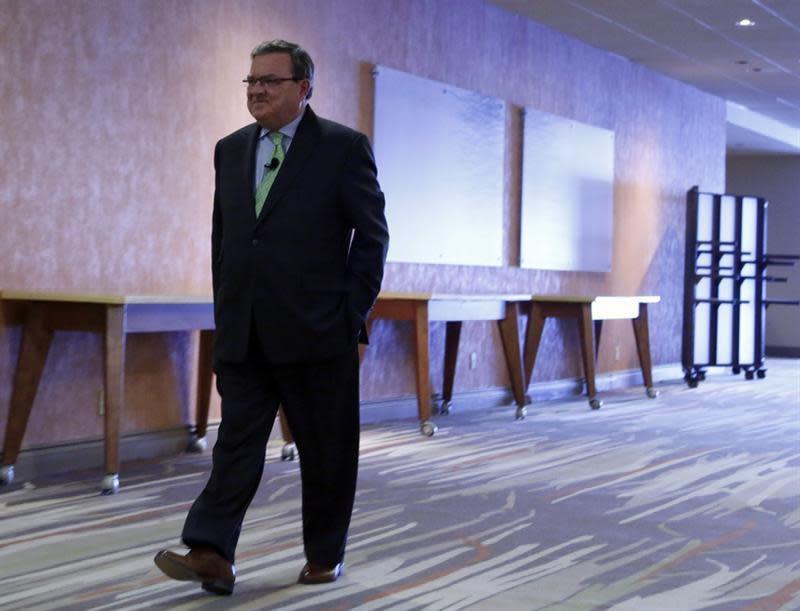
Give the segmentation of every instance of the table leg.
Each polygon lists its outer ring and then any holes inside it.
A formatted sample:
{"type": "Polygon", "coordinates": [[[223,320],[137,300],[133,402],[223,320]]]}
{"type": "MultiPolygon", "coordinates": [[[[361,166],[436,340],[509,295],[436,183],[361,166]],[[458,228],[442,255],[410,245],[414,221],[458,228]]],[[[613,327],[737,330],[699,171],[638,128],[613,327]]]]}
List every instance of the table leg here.
{"type": "Polygon", "coordinates": [[[431,420],[431,390],[429,356],[429,322],[427,302],[422,301],[415,304],[414,309],[414,318],[413,322],[415,343],[415,373],[418,408],[418,415],[420,423],[421,432],[427,436],[433,436],[438,428],[431,420]]]}
{"type": "Polygon", "coordinates": [[[523,368],[520,348],[519,333],[518,306],[516,302],[506,303],[505,317],[498,322],[505,358],[515,402],[517,406],[516,419],[522,419],[526,416],[524,390],[525,375],[523,368]]]}
{"type": "Polygon", "coordinates": [[[445,351],[444,362],[444,377],[442,399],[440,412],[443,414],[448,414],[452,406],[452,400],[454,381],[462,323],[461,321],[447,321],[446,326],[445,351]]]}
{"type": "Polygon", "coordinates": [[[213,330],[200,330],[199,335],[198,364],[197,373],[195,422],[195,427],[187,451],[200,453],[206,450],[207,446],[206,436],[213,376],[213,330]]]}
{"type": "Polygon", "coordinates": [[[646,389],[647,396],[654,399],[658,394],[653,385],[652,372],[652,367],[649,343],[648,314],[647,303],[639,303],[639,316],[632,320],[633,327],[640,364],[646,389]]]}
{"type": "Polygon", "coordinates": [[[594,350],[595,360],[597,360],[599,353],[599,348],[602,331],[603,324],[603,320],[594,320],[594,350]]]}
{"type": "Polygon", "coordinates": [[[102,482],[102,494],[115,494],[119,487],[119,429],[120,415],[124,401],[124,375],[126,338],[125,333],[125,306],[115,305],[107,305],[106,310],[106,318],[104,340],[105,345],[104,356],[105,412],[104,423],[105,463],[106,474],[102,482]]]}
{"type": "Polygon", "coordinates": [[[587,391],[592,409],[598,409],[603,404],[596,397],[594,350],[593,329],[593,323],[591,313],[591,304],[581,304],[580,308],[579,327],[581,351],[583,359],[584,370],[587,386],[587,391]]]}
{"type": "Polygon", "coordinates": [[[19,453],[33,403],[52,339],[52,331],[46,324],[44,310],[40,305],[32,304],[29,309],[24,323],[20,351],[14,377],[12,392],[3,448],[2,466],[0,468],[0,485],[13,483],[14,475],[14,465],[19,453]]]}
{"type": "Polygon", "coordinates": [[[526,328],[524,347],[524,387],[526,391],[530,384],[540,342],[545,322],[545,317],[542,308],[535,302],[531,302],[529,308],[529,313],[526,328]]]}
{"type": "Polygon", "coordinates": [[[290,460],[294,460],[297,454],[296,445],[290,428],[282,406],[280,406],[278,412],[278,419],[284,443],[281,452],[281,460],[285,461],[290,460]]]}

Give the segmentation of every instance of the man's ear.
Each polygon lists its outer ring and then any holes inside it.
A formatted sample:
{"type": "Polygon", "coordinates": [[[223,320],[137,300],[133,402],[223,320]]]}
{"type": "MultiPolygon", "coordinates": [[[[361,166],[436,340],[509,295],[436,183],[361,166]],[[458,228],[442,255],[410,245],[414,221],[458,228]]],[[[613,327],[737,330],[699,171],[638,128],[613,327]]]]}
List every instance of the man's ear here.
{"type": "Polygon", "coordinates": [[[304,99],[309,100],[312,96],[313,90],[313,86],[308,78],[303,80],[304,94],[305,92],[304,99]]]}

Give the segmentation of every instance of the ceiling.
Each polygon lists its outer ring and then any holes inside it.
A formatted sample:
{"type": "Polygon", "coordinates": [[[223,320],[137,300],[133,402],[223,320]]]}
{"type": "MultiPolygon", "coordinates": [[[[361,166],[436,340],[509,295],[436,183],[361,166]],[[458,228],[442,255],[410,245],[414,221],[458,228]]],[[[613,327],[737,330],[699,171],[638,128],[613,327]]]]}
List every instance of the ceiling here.
{"type": "Polygon", "coordinates": [[[800,0],[488,0],[494,4],[599,48],[622,56],[729,101],[728,149],[732,152],[786,152],[800,154],[800,0]],[[750,27],[737,26],[736,22],[746,17],[756,23],[750,27]],[[763,118],[770,127],[765,131],[757,128],[763,118]]]}

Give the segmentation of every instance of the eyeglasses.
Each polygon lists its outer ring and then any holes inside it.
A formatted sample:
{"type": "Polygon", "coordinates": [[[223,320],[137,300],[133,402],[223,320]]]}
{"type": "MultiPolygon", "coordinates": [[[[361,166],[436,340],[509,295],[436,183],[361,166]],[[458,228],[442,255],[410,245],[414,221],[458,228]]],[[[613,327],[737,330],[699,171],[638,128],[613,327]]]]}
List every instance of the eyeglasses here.
{"type": "Polygon", "coordinates": [[[270,76],[260,77],[251,77],[249,76],[241,81],[249,87],[253,87],[257,84],[272,90],[280,84],[287,81],[294,81],[296,82],[303,79],[298,79],[291,77],[274,77],[270,76]]]}

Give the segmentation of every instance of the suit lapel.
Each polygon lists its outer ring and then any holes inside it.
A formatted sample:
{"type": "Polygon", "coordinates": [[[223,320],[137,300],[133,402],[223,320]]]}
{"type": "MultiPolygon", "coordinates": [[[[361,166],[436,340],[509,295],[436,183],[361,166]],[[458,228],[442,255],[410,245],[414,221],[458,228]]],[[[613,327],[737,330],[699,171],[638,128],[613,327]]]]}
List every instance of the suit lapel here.
{"type": "Polygon", "coordinates": [[[310,107],[307,107],[303,118],[299,124],[293,140],[283,164],[272,186],[257,222],[260,223],[273,209],[277,203],[291,186],[315,148],[320,135],[319,123],[315,114],[310,107]]]}
{"type": "Polygon", "coordinates": [[[255,217],[255,194],[254,190],[256,154],[261,128],[257,123],[253,123],[245,134],[246,139],[243,158],[245,179],[244,183],[246,192],[250,196],[244,199],[248,204],[254,219],[255,217]]]}

